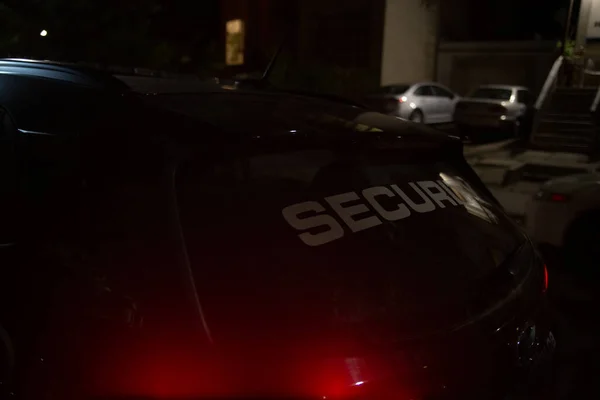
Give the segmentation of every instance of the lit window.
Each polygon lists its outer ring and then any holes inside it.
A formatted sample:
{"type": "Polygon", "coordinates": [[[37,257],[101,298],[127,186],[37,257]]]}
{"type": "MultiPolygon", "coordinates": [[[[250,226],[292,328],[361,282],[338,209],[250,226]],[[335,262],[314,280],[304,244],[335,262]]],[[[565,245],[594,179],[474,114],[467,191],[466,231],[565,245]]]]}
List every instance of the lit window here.
{"type": "Polygon", "coordinates": [[[241,19],[234,19],[236,20],[231,20],[226,23],[226,65],[242,65],[244,62],[244,43],[245,37],[244,24],[241,19]]]}

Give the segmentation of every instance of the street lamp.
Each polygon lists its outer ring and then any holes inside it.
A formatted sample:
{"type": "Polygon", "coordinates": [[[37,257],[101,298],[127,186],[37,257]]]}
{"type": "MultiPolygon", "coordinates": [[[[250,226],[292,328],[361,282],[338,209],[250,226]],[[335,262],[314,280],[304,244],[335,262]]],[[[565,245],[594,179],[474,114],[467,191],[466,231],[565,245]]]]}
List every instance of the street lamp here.
{"type": "Polygon", "coordinates": [[[40,33],[40,36],[44,37],[47,36],[48,32],[46,30],[42,30],[40,33]]]}

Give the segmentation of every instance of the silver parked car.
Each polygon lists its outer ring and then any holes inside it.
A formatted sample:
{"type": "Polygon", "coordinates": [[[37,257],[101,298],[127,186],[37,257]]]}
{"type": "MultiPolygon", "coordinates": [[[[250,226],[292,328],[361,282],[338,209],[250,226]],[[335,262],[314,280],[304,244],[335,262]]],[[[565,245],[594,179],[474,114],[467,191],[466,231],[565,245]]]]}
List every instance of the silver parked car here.
{"type": "Polygon", "coordinates": [[[455,105],[459,99],[459,96],[447,88],[437,83],[426,82],[411,84],[398,84],[383,86],[380,92],[366,96],[365,103],[380,112],[416,122],[429,124],[446,123],[452,122],[455,105]]]}
{"type": "Polygon", "coordinates": [[[518,136],[530,130],[533,111],[533,104],[535,100],[530,90],[526,87],[507,85],[481,85],[457,103],[454,115],[454,120],[461,133],[471,137],[475,136],[479,137],[493,130],[502,130],[507,132],[512,136],[518,136]]]}

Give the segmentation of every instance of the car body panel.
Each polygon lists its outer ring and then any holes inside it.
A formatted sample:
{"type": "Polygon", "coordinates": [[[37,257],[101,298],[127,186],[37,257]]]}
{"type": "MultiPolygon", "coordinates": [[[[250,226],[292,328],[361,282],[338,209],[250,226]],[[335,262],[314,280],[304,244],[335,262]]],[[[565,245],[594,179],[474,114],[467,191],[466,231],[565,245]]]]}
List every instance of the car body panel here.
{"type": "Polygon", "coordinates": [[[530,90],[524,87],[519,86],[499,85],[483,85],[464,98],[457,104],[454,116],[455,122],[461,126],[479,128],[483,127],[494,128],[498,128],[523,122],[527,123],[532,112],[532,98],[530,90]],[[470,97],[478,91],[482,92],[482,97],[486,91],[490,92],[491,97],[494,93],[507,92],[506,96],[496,99],[481,97],[470,97]],[[528,103],[521,103],[519,94],[522,92],[530,93],[526,98],[528,103]]]}
{"type": "MultiPolygon", "coordinates": [[[[449,393],[466,398],[500,398],[511,389],[515,376],[530,370],[519,358],[539,361],[552,352],[552,336],[539,317],[545,289],[543,265],[528,239],[509,218],[462,157],[462,145],[458,137],[349,104],[313,96],[216,84],[212,88],[185,94],[100,91],[101,113],[89,112],[75,128],[77,135],[28,135],[18,130],[27,113],[16,123],[20,159],[29,167],[21,178],[37,190],[23,192],[40,207],[35,215],[45,216],[42,230],[29,229],[48,249],[65,249],[67,263],[84,276],[90,269],[142,304],[143,328],[126,334],[95,322],[82,332],[75,330],[58,347],[59,360],[33,379],[72,394],[74,379],[93,394],[171,398],[219,396],[351,397],[358,386],[368,398],[392,398],[449,393]],[[71,173],[51,175],[48,159],[71,173]],[[49,143],[60,144],[61,152],[44,153],[49,143]]],[[[77,319],[69,312],[60,321],[77,319]]],[[[69,304],[80,305],[74,293],[69,304]]],[[[56,326],[57,338],[65,326],[56,326]]],[[[57,116],[58,128],[65,115],[57,116]]]]}
{"type": "Polygon", "coordinates": [[[579,217],[590,211],[597,210],[600,203],[600,175],[596,173],[588,173],[569,176],[553,179],[544,183],[535,197],[530,200],[526,210],[526,227],[529,235],[541,244],[548,244],[558,248],[562,248],[568,228],[579,217]],[[552,201],[550,197],[554,194],[564,197],[564,201],[552,201]]]}

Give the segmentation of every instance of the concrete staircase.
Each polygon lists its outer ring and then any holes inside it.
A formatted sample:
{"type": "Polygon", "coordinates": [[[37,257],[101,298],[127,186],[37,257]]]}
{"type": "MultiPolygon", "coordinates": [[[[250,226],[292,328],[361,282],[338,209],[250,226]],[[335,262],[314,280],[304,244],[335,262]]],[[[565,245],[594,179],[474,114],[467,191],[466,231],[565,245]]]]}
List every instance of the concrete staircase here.
{"type": "Polygon", "coordinates": [[[596,152],[600,128],[594,115],[589,111],[596,95],[597,87],[591,88],[557,88],[551,96],[546,107],[542,110],[537,127],[533,133],[531,143],[538,149],[554,151],[567,151],[590,154],[596,152]]]}

